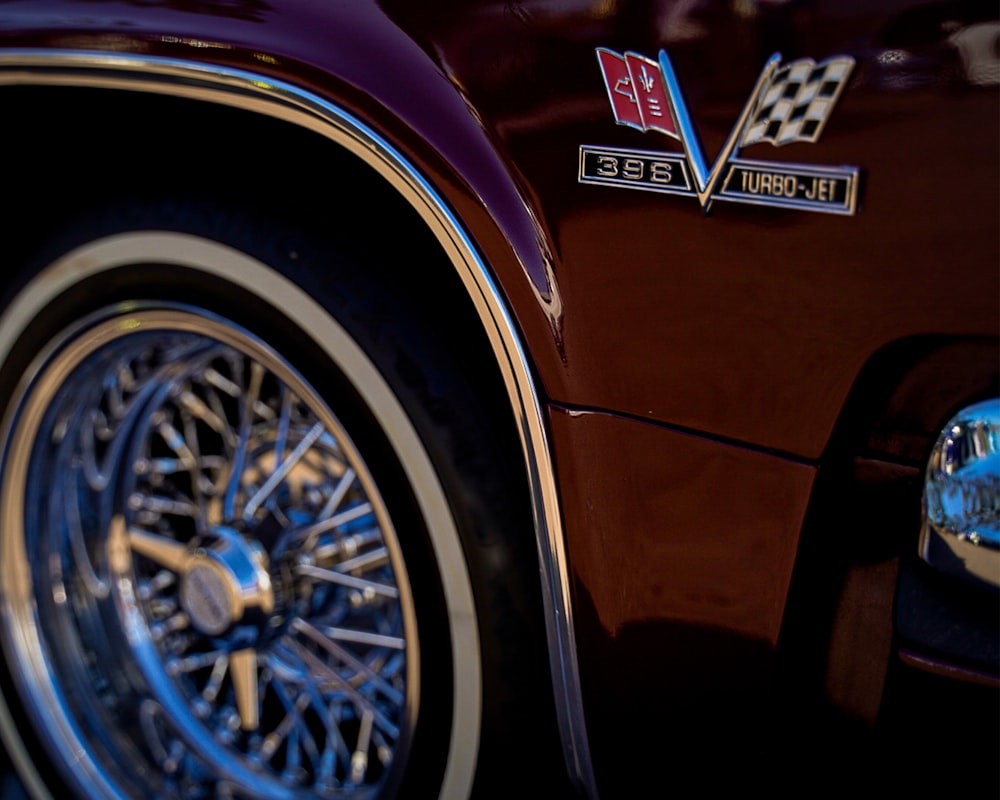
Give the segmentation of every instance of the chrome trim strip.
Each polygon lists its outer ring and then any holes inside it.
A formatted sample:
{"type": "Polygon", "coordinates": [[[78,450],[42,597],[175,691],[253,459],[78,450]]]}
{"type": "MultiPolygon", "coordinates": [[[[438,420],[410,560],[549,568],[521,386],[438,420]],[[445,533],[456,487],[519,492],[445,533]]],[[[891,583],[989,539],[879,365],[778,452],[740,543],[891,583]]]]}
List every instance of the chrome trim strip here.
{"type": "Polygon", "coordinates": [[[666,49],[659,52],[660,68],[667,84],[668,96],[671,100],[671,113],[674,119],[681,143],[688,158],[696,184],[696,193],[699,198],[699,202],[703,203],[702,195],[706,193],[711,173],[706,161],[699,137],[687,108],[685,97],[666,49]]]}
{"type": "MultiPolygon", "coordinates": [[[[584,718],[567,563],[556,482],[543,411],[524,350],[502,296],[462,225],[428,181],[388,142],[361,121],[317,95],[290,84],[251,72],[186,61],[131,54],[58,50],[14,49],[0,52],[0,85],[52,85],[126,89],[203,100],[264,114],[312,130],[348,150],[379,172],[415,209],[434,234],[460,276],[484,326],[505,381],[519,431],[529,479],[541,567],[552,678],[564,755],[571,779],[591,799],[597,796],[584,718]]],[[[12,724],[5,707],[3,725],[12,724]]]]}

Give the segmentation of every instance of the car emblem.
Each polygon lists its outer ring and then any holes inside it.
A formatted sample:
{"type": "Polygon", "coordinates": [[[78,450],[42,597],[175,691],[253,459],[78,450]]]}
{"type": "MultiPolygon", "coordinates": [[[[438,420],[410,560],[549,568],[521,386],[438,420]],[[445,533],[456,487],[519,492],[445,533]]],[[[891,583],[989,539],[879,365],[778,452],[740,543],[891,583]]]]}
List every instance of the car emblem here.
{"type": "Polygon", "coordinates": [[[696,197],[706,214],[716,200],[849,215],[856,212],[859,175],[858,167],[831,167],[752,160],[738,157],[742,148],[766,142],[776,147],[795,142],[817,142],[845,86],[856,61],[850,56],[836,56],[817,64],[813,59],[798,59],[782,66],[780,53],[772,56],[763,68],[754,89],[714,164],[709,169],[668,54],[661,49],[658,61],[630,52],[622,54],[600,47],[596,52],[616,123],[643,131],[656,131],[679,141],[684,153],[609,148],[585,145],[580,148],[579,181],[696,197]]]}

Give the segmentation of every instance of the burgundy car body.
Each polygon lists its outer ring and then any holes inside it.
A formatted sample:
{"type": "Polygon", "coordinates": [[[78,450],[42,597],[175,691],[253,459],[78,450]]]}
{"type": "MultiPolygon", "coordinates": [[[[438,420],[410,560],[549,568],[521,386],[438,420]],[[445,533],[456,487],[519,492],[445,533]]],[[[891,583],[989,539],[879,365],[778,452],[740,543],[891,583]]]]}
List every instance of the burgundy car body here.
{"type": "MultiPolygon", "coordinates": [[[[939,429],[961,405],[997,394],[1000,318],[1000,95],[997,91],[997,8],[974,2],[575,2],[312,3],[295,0],[136,2],[46,0],[0,3],[0,98],[10,88],[116,86],[157,100],[217,74],[218,102],[269,115],[249,91],[224,91],[248,75],[280,95],[285,87],[344,111],[393,148],[453,217],[454,231],[407,194],[442,242],[451,235],[486,266],[499,306],[476,298],[474,281],[464,278],[480,321],[503,310],[511,337],[483,357],[519,346],[525,375],[537,398],[538,420],[521,425],[526,470],[533,487],[550,663],[563,756],[571,783],[584,795],[616,798],[693,769],[711,787],[713,764],[729,761],[750,780],[777,770],[784,751],[806,766],[822,762],[816,749],[853,759],[876,728],[924,742],[910,725],[925,713],[932,736],[973,724],[996,695],[944,712],[932,704],[953,684],[996,690],[995,605],[957,645],[927,630],[922,603],[961,626],[981,599],[957,600],[915,565],[923,468],[939,429]],[[709,158],[721,150],[767,58],[853,56],[855,70],[818,142],[747,148],[747,157],[810,165],[857,166],[862,176],[856,214],[838,215],[736,203],[716,203],[707,214],[690,198],[578,182],[580,145],[680,152],[669,138],[616,125],[596,56],[598,46],[650,56],[668,50],[709,158]],[[794,726],[820,744],[815,749],[787,731],[794,726]]],[[[288,191],[351,195],[351,187],[309,184],[308,165],[259,141],[260,155],[287,163],[288,191]]],[[[134,142],[137,181],[158,182],[158,154],[134,142]]],[[[293,123],[325,133],[330,121],[305,106],[293,123]]],[[[192,115],[190,148],[220,146],[192,115]]],[[[451,313],[432,297],[418,305],[427,318],[451,313]]],[[[66,119],[61,145],[72,153],[77,119],[66,119]]],[[[909,769],[898,751],[888,774],[909,769]]]]}

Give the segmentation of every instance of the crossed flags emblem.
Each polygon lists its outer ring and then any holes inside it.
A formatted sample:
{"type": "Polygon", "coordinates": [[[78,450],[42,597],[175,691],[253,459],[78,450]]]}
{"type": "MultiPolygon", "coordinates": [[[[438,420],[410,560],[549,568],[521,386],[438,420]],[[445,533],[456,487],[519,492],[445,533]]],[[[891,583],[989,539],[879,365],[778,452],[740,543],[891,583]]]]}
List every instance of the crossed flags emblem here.
{"type": "Polygon", "coordinates": [[[713,166],[708,166],[668,54],[661,50],[657,61],[633,52],[619,53],[598,47],[597,56],[616,123],[645,131],[655,131],[680,141],[684,154],[581,146],[579,181],[675,194],[695,195],[706,214],[715,200],[739,202],[851,215],[856,212],[859,170],[854,167],[826,167],[744,159],[738,156],[743,147],[766,142],[776,147],[795,142],[817,142],[849,78],[855,62],[850,56],[836,56],[820,63],[804,58],[782,65],[780,53],[769,58],[752,93],[713,166]]]}

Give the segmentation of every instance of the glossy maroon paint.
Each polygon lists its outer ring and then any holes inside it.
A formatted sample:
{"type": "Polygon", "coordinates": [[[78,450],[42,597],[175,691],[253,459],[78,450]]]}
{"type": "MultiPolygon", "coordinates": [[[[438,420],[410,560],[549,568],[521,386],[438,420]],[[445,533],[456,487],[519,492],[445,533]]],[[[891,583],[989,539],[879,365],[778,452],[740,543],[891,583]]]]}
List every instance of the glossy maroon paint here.
{"type": "MultiPolygon", "coordinates": [[[[657,683],[651,716],[676,711],[678,696],[706,697],[713,687],[754,688],[768,679],[817,468],[866,371],[887,349],[925,340],[978,348],[942,379],[977,386],[995,383],[1000,312],[1000,94],[961,59],[954,37],[998,16],[990,4],[953,2],[927,8],[915,0],[791,3],[384,2],[312,3],[299,0],[141,3],[61,1],[0,4],[0,46],[135,52],[233,66],[305,87],[353,112],[392,141],[445,197],[470,232],[507,298],[548,401],[576,601],[585,695],[604,785],[615,784],[614,761],[628,748],[617,739],[645,710],[626,709],[634,682],[657,683]],[[576,172],[580,144],[671,150],[672,140],[615,126],[593,50],[597,45],[646,53],[669,49],[710,160],[719,151],[769,54],[820,59],[843,53],[857,58],[856,72],[818,143],[748,149],[747,157],[805,164],[859,166],[865,175],[858,214],[848,217],[719,203],[707,218],[691,199],[578,184],[576,172]]],[[[934,376],[924,376],[912,396],[932,389],[934,376]]]]}
{"type": "MultiPolygon", "coordinates": [[[[583,690],[597,773],[602,790],[615,797],[641,796],[660,770],[633,772],[621,767],[632,759],[637,745],[653,753],[670,753],[669,764],[692,766],[717,757],[718,750],[735,751],[732,768],[772,738],[763,719],[754,742],[740,741],[754,705],[773,675],[776,648],[801,527],[816,473],[808,466],[609,415],[552,409],[550,417],[555,452],[562,485],[577,599],[576,612],[583,690]]],[[[708,771],[705,787],[730,783],[735,773],[708,771]]]]}
{"type": "Polygon", "coordinates": [[[943,5],[938,18],[908,1],[849,7],[842,3],[790,4],[784,9],[764,4],[755,16],[740,15],[733,4],[703,3],[695,5],[647,4],[642,18],[534,13],[526,6],[460,5],[421,27],[535,191],[545,228],[552,232],[558,286],[563,305],[563,364],[539,364],[554,400],[623,412],[812,458],[821,454],[860,368],[887,343],[919,335],[995,335],[998,323],[998,151],[1000,108],[995,86],[973,86],[944,39],[985,15],[979,6],[943,5]],[[691,200],[574,184],[577,144],[677,150],[672,139],[615,126],[592,48],[599,45],[654,54],[661,46],[669,49],[710,158],[719,150],[768,55],[777,50],[788,58],[852,54],[858,61],[855,77],[817,144],[751,147],[747,157],[814,164],[859,166],[866,172],[859,213],[853,219],[719,203],[707,219],[691,200]]]}
{"type": "Polygon", "coordinates": [[[547,392],[556,402],[620,412],[811,458],[820,456],[859,370],[886,344],[911,336],[992,336],[1000,326],[997,306],[1000,205],[996,188],[1000,107],[995,89],[972,85],[947,38],[988,14],[977,4],[944,4],[940,17],[915,15],[920,6],[909,0],[884,0],[876,10],[829,2],[783,8],[762,3],[754,16],[723,3],[701,3],[685,15],[668,3],[625,5],[616,15],[586,3],[468,3],[349,5],[294,2],[198,3],[64,2],[8,2],[0,12],[5,44],[130,51],[234,65],[304,85],[350,108],[388,135],[423,168],[472,230],[510,300],[547,392]],[[810,164],[857,165],[865,171],[861,207],[854,218],[719,203],[707,219],[691,200],[576,184],[577,147],[582,143],[675,150],[672,140],[614,125],[594,54],[597,45],[671,54],[711,160],[744,103],[766,55],[826,57],[844,52],[858,59],[856,74],[818,144],[750,148],[747,156],[810,164]]]}
{"type": "Polygon", "coordinates": [[[632,622],[655,618],[724,631],[774,647],[777,643],[798,540],[815,474],[814,468],[750,450],[723,445],[646,423],[638,423],[607,414],[575,412],[553,406],[550,416],[557,466],[562,479],[566,526],[577,533],[569,545],[579,591],[588,597],[603,629],[615,640],[632,622]]]}

